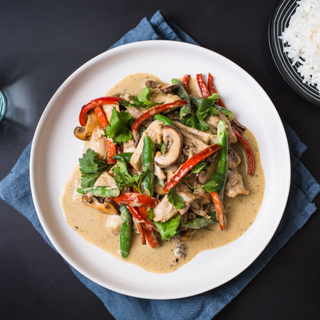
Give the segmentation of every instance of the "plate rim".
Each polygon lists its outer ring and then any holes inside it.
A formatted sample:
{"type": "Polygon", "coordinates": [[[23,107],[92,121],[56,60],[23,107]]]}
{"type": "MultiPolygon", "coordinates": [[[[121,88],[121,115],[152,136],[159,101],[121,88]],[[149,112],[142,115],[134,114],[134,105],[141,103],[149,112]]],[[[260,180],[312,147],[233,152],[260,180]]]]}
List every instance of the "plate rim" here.
{"type": "Polygon", "coordinates": [[[249,73],[234,62],[218,53],[212,50],[195,45],[183,42],[179,42],[168,40],[147,40],[126,44],[106,51],[94,57],[75,70],[59,87],[49,101],[43,112],[36,128],[31,149],[30,164],[30,181],[32,196],[36,211],[43,229],[53,245],[62,257],[74,268],[82,274],[94,282],[104,287],[116,292],[130,296],[141,298],[163,300],[183,298],[196,295],[216,288],[233,279],[249,267],[261,254],[267,246],[273,237],[283,216],[286,207],[290,189],[291,179],[291,171],[289,147],[287,137],[280,117],[274,105],[268,95],[261,86],[249,73]],[[52,235],[41,214],[41,210],[35,190],[36,189],[35,164],[35,157],[37,145],[37,142],[48,112],[55,100],[63,89],[81,72],[95,62],[102,58],[110,52],[118,50],[120,51],[132,46],[154,45],[158,45],[161,43],[169,43],[175,45],[190,46],[213,53],[221,57],[243,72],[254,81],[256,85],[258,85],[265,96],[273,106],[273,110],[276,114],[278,121],[283,132],[286,144],[286,160],[289,165],[287,168],[287,176],[288,176],[286,192],[284,195],[285,200],[280,211],[282,212],[272,232],[270,232],[269,236],[260,247],[259,254],[248,261],[245,268],[239,270],[229,279],[222,282],[217,286],[208,288],[204,290],[196,291],[192,294],[181,295],[170,297],[149,296],[129,293],[120,289],[120,290],[111,286],[107,286],[96,278],[89,275],[76,263],[70,261],[70,259],[60,252],[63,250],[52,235]]]}

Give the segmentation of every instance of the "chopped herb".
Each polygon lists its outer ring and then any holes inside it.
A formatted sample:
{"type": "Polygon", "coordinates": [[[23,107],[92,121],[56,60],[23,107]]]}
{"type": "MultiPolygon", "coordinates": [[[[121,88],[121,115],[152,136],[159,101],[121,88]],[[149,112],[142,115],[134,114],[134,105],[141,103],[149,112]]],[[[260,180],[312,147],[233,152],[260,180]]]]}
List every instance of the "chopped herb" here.
{"type": "Polygon", "coordinates": [[[130,186],[134,188],[140,193],[142,193],[140,187],[142,181],[145,176],[146,176],[147,172],[144,172],[140,175],[132,175],[128,172],[127,163],[124,158],[125,157],[119,157],[122,159],[118,160],[117,161],[117,165],[119,166],[113,169],[112,170],[114,174],[114,178],[117,185],[120,188],[127,186],[130,186]]]}
{"type": "Polygon", "coordinates": [[[209,115],[215,116],[219,114],[219,113],[214,107],[214,102],[216,101],[209,98],[202,100],[196,114],[199,121],[204,121],[205,118],[209,115]]]}
{"type": "Polygon", "coordinates": [[[171,188],[167,195],[168,197],[168,201],[177,209],[183,209],[184,205],[184,201],[182,197],[176,193],[176,188],[171,188]]]}
{"type": "Polygon", "coordinates": [[[218,173],[214,173],[208,182],[204,185],[201,188],[208,192],[219,192],[221,189],[224,182],[225,176],[224,174],[218,173]]]}
{"type": "Polygon", "coordinates": [[[156,225],[159,231],[162,240],[168,240],[174,236],[178,234],[178,230],[177,230],[181,216],[179,215],[175,216],[177,217],[172,218],[166,222],[162,223],[163,222],[154,222],[156,225]]]}
{"type": "Polygon", "coordinates": [[[110,170],[110,168],[114,165],[110,165],[105,162],[100,160],[96,158],[97,154],[96,152],[89,148],[83,156],[83,157],[79,159],[80,170],[81,174],[81,187],[86,188],[92,187],[95,183],[99,176],[106,170],[110,170]]]}
{"type": "Polygon", "coordinates": [[[200,173],[202,171],[206,169],[207,163],[208,162],[205,161],[201,162],[194,166],[192,170],[189,175],[190,176],[192,174],[200,173]]]}
{"type": "Polygon", "coordinates": [[[132,136],[128,126],[131,120],[131,116],[128,112],[124,111],[117,112],[115,108],[113,108],[111,117],[110,122],[106,129],[105,133],[106,137],[112,138],[115,143],[123,143],[132,139],[132,136]]]}
{"type": "Polygon", "coordinates": [[[133,96],[131,97],[132,103],[131,102],[126,100],[120,99],[120,104],[126,107],[133,107],[137,108],[146,109],[148,108],[156,105],[160,105],[160,103],[151,102],[150,99],[151,91],[149,87],[147,86],[146,86],[139,92],[138,96],[133,96]]]}

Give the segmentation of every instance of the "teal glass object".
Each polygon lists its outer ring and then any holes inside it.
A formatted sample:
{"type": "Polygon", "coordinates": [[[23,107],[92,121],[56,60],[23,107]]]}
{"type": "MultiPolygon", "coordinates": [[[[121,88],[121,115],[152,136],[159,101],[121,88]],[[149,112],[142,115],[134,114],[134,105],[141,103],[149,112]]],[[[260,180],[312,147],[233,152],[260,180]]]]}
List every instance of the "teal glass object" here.
{"type": "Polygon", "coordinates": [[[0,89],[0,124],[5,117],[6,112],[7,108],[6,105],[6,101],[5,97],[0,89]]]}

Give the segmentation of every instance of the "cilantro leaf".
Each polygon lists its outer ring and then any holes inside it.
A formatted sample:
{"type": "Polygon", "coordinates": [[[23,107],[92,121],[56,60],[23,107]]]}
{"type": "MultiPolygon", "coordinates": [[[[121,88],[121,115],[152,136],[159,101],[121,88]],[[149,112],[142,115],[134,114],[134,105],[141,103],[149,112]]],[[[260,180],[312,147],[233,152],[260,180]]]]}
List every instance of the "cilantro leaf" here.
{"type": "Polygon", "coordinates": [[[122,106],[129,107],[139,107],[143,105],[143,103],[141,101],[140,102],[136,96],[132,96],[131,99],[133,101],[132,103],[129,101],[123,99],[119,99],[121,100],[119,101],[122,106]]]}
{"type": "Polygon", "coordinates": [[[120,100],[120,104],[126,107],[133,107],[137,108],[146,109],[152,106],[159,105],[161,104],[159,103],[151,102],[150,100],[151,92],[150,88],[147,86],[146,86],[139,92],[138,96],[131,96],[132,103],[129,101],[124,100],[122,99],[120,100]]]}
{"type": "Polygon", "coordinates": [[[146,85],[139,93],[137,98],[141,101],[145,101],[149,102],[151,94],[151,92],[150,88],[146,85]]]}
{"type": "Polygon", "coordinates": [[[208,130],[209,128],[209,126],[203,121],[199,121],[196,117],[195,115],[187,114],[183,119],[182,117],[181,122],[185,125],[204,132],[208,130]]]}
{"type": "Polygon", "coordinates": [[[210,97],[206,98],[214,101],[214,103],[218,102],[219,98],[219,94],[218,93],[213,93],[210,97]]]}
{"type": "Polygon", "coordinates": [[[196,129],[204,132],[208,130],[209,130],[209,126],[203,121],[199,121],[196,126],[196,129]]]}
{"type": "Polygon", "coordinates": [[[114,143],[123,143],[127,141],[132,139],[132,136],[130,131],[128,128],[129,123],[131,119],[131,115],[127,112],[126,111],[122,111],[118,112],[115,108],[113,108],[111,117],[109,125],[106,128],[105,134],[107,138],[108,137],[113,138],[114,143]]]}
{"type": "Polygon", "coordinates": [[[184,201],[182,197],[176,193],[176,188],[171,188],[167,195],[168,197],[168,201],[177,209],[183,209],[184,205],[184,201]]]}
{"type": "Polygon", "coordinates": [[[142,181],[147,174],[149,172],[144,172],[140,175],[132,175],[128,172],[127,163],[124,158],[125,157],[121,157],[121,160],[117,160],[117,165],[119,166],[113,169],[112,170],[114,174],[114,178],[117,185],[120,188],[127,186],[130,186],[134,188],[140,193],[142,193],[140,187],[142,181]]]}
{"type": "Polygon", "coordinates": [[[109,170],[112,165],[109,165],[105,162],[97,159],[96,157],[97,153],[93,151],[93,150],[89,148],[83,156],[83,157],[79,159],[80,170],[81,174],[81,187],[86,188],[94,186],[95,183],[98,178],[105,170],[109,170]]]}
{"type": "Polygon", "coordinates": [[[220,191],[224,182],[225,176],[224,174],[216,173],[214,173],[208,182],[204,185],[201,188],[208,192],[216,192],[220,191]]]}
{"type": "Polygon", "coordinates": [[[204,121],[204,120],[209,114],[212,115],[218,115],[219,113],[214,107],[214,102],[216,101],[209,98],[207,98],[202,100],[196,114],[199,120],[200,121],[204,121]]]}
{"type": "Polygon", "coordinates": [[[205,161],[201,162],[194,166],[192,170],[189,175],[190,176],[192,174],[200,173],[202,171],[206,169],[207,163],[208,162],[205,161]]]}
{"type": "Polygon", "coordinates": [[[162,241],[163,240],[168,240],[179,233],[179,231],[177,230],[181,216],[179,215],[175,216],[177,217],[172,218],[166,222],[162,223],[163,222],[154,222],[156,225],[160,233],[162,241]]]}
{"type": "Polygon", "coordinates": [[[181,119],[181,121],[184,125],[194,128],[196,128],[198,122],[197,118],[193,115],[191,114],[189,114],[187,115],[181,119]]]}

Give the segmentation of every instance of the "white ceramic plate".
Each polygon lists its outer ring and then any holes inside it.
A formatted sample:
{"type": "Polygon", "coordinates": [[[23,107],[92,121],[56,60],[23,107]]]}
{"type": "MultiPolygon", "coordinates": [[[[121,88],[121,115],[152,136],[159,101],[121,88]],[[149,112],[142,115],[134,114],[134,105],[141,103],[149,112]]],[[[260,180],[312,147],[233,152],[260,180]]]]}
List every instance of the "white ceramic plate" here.
{"type": "Polygon", "coordinates": [[[173,299],[195,295],[219,286],[235,277],[249,266],[259,255],[270,241],[281,219],[286,205],[290,184],[290,161],[287,140],[282,123],[276,110],[268,96],[254,79],[241,68],[221,55],[201,47],[180,42],[162,41],[145,41],[126,45],[113,49],[98,56],[86,63],[69,77],[56,92],[48,104],[40,120],[33,141],[30,166],[30,176],[33,199],[41,223],[50,240],[63,257],[82,274],[97,283],[116,292],[137,297],[153,299],[173,299]],[[192,75],[210,72],[214,75],[216,85],[227,106],[234,112],[238,120],[249,128],[254,134],[259,144],[266,181],[265,195],[262,206],[254,223],[245,234],[235,241],[220,248],[200,253],[194,259],[171,274],[154,274],[116,258],[99,248],[88,243],[69,227],[60,208],[59,198],[64,185],[81,155],[79,143],[73,136],[73,130],[78,124],[78,116],[81,106],[93,99],[104,95],[106,91],[126,76],[138,72],[145,72],[154,74],[164,81],[169,81],[174,77],[180,77],[187,73],[192,75]],[[205,268],[206,272],[195,272],[205,268]]]}

